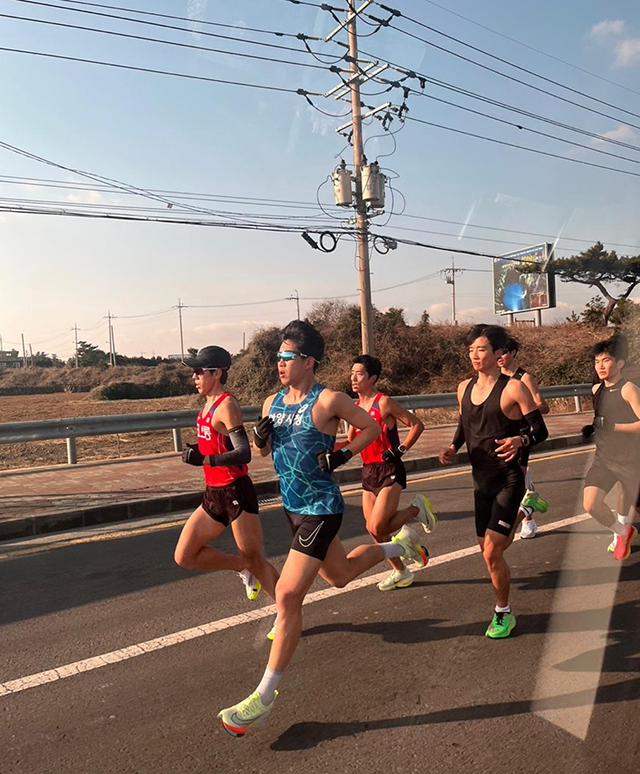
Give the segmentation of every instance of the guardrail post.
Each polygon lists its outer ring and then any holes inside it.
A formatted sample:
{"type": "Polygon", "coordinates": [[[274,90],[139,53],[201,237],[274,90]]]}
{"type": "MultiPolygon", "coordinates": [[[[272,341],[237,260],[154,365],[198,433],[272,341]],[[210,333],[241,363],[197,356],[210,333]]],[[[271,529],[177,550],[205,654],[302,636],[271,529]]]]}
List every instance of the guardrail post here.
{"type": "Polygon", "coordinates": [[[77,464],[77,456],[76,437],[66,437],[67,456],[68,464],[77,464]]]}
{"type": "Polygon", "coordinates": [[[575,397],[574,395],[575,411],[576,413],[580,413],[582,410],[581,397],[577,395],[575,397]]]}
{"type": "Polygon", "coordinates": [[[173,428],[172,431],[174,451],[179,452],[182,450],[182,446],[181,429],[179,428],[173,428]]]}

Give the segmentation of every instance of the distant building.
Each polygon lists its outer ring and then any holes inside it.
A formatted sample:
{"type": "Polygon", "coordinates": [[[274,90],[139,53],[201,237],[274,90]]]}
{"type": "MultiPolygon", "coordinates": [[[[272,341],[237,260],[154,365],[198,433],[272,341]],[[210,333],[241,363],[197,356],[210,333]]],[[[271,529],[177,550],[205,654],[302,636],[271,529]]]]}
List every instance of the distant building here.
{"type": "Polygon", "coordinates": [[[17,350],[7,350],[9,351],[0,350],[0,368],[19,368],[23,366],[23,361],[17,350]]]}
{"type": "Polygon", "coordinates": [[[169,354],[167,357],[168,360],[175,361],[182,361],[182,355],[178,354],[169,354]]]}

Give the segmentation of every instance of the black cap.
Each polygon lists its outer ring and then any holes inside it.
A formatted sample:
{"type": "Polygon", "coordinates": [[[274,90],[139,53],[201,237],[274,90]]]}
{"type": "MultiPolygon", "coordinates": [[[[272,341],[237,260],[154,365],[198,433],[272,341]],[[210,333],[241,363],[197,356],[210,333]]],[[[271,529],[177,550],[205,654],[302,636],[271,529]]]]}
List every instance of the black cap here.
{"type": "Polygon", "coordinates": [[[228,369],[231,365],[231,354],[226,350],[217,346],[208,346],[199,350],[195,357],[186,358],[182,361],[186,365],[193,368],[199,368],[214,369],[219,368],[228,369]]]}

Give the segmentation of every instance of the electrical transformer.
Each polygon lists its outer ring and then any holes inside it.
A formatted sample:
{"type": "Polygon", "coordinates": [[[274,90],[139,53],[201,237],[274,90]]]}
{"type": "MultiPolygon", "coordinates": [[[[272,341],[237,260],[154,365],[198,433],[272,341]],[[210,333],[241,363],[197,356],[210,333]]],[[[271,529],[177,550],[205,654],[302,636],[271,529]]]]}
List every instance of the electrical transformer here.
{"type": "Polygon", "coordinates": [[[377,209],[384,208],[385,192],[385,186],[386,176],[381,172],[377,161],[371,164],[363,166],[361,171],[362,189],[362,196],[363,200],[369,207],[377,209]]]}
{"type": "Polygon", "coordinates": [[[351,207],[353,195],[352,192],[352,177],[351,173],[346,167],[344,160],[340,164],[333,173],[332,178],[334,186],[334,201],[335,205],[345,207],[351,207]]]}

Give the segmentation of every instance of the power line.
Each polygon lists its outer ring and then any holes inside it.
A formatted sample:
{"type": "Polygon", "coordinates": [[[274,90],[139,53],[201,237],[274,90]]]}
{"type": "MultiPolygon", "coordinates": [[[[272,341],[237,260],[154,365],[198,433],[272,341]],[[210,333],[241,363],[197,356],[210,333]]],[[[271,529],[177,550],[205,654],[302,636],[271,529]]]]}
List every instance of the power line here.
{"type": "MultiPolygon", "coordinates": [[[[400,32],[405,35],[419,41],[436,49],[447,53],[460,59],[514,82],[518,83],[536,91],[545,94],[561,101],[575,106],[587,111],[610,119],[640,130],[640,126],[629,122],[621,118],[603,112],[582,104],[529,83],[451,50],[401,28],[393,25],[389,24],[390,28],[400,32]]],[[[361,51],[362,55],[372,56],[366,52],[361,51]]]]}
{"type": "MultiPolygon", "coordinates": [[[[83,9],[61,6],[39,0],[13,0],[16,2],[47,7],[63,11],[79,13],[122,21],[192,34],[195,33],[193,29],[139,19],[83,9]]],[[[244,38],[240,42],[250,45],[305,54],[310,53],[305,49],[298,48],[244,38]]],[[[237,36],[230,36],[201,30],[196,33],[206,37],[211,37],[231,41],[235,43],[239,42],[237,36]]],[[[304,40],[305,36],[303,36],[299,39],[304,40]]]]}
{"type": "MultiPolygon", "coordinates": [[[[77,25],[22,16],[0,13],[0,17],[10,19],[82,31],[86,31],[105,35],[184,48],[205,51],[218,54],[274,63],[308,68],[326,71],[328,67],[308,62],[297,62],[289,60],[239,52],[228,51],[200,45],[166,40],[110,30],[106,30],[82,25],[77,25]]],[[[28,0],[17,0],[23,2],[28,0]]]]}
{"type": "MultiPolygon", "coordinates": [[[[128,7],[117,6],[100,3],[88,2],[81,0],[61,0],[61,2],[72,3],[76,5],[88,6],[110,10],[115,10],[138,14],[145,16],[175,20],[215,27],[273,35],[279,37],[284,37],[299,38],[299,34],[248,27],[244,25],[223,23],[206,20],[135,9],[128,7]]],[[[65,8],[62,6],[57,6],[64,10],[74,10],[71,8],[65,8]]]]}
{"type": "Polygon", "coordinates": [[[206,82],[250,88],[285,93],[314,96],[323,96],[319,93],[309,92],[303,89],[294,89],[282,87],[227,80],[176,72],[123,64],[62,55],[45,52],[25,50],[7,47],[0,47],[0,51],[55,59],[96,65],[140,72],[163,75],[206,82]]]}
{"type": "Polygon", "coordinates": [[[601,169],[635,177],[640,177],[640,173],[607,166],[554,153],[524,146],[490,137],[443,125],[409,116],[406,116],[407,120],[453,132],[463,135],[480,139],[497,144],[541,155],[587,166],[601,169]]]}
{"type": "Polygon", "coordinates": [[[492,28],[431,0],[424,1],[442,10],[501,37],[524,47],[530,50],[605,82],[640,96],[640,92],[623,85],[556,56],[492,28]]]}
{"type": "MultiPolygon", "coordinates": [[[[542,75],[534,71],[516,64],[504,58],[469,43],[461,39],[446,33],[436,28],[426,24],[401,12],[390,8],[382,3],[376,2],[377,5],[389,12],[393,12],[406,20],[456,43],[530,75],[551,84],[598,103],[635,117],[640,119],[640,115],[616,105],[605,101],[555,80],[542,75]]],[[[393,28],[400,30],[397,26],[393,28]]]]}

